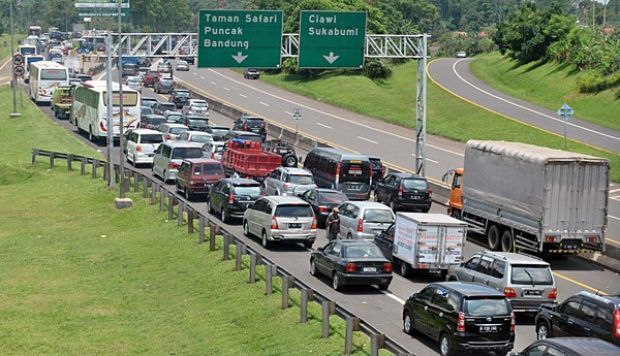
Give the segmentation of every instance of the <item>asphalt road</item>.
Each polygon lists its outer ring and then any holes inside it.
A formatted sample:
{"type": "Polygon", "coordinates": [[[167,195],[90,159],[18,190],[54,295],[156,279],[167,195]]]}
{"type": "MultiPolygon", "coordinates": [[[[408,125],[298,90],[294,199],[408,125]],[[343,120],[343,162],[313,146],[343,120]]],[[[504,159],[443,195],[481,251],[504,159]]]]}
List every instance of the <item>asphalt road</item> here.
{"type": "MultiPolygon", "coordinates": [[[[489,86],[470,72],[469,65],[472,59],[441,58],[433,61],[429,65],[429,74],[432,80],[454,94],[482,107],[515,119],[519,121],[554,133],[562,137],[564,133],[564,121],[558,117],[556,112],[507,95],[489,86]]],[[[614,130],[599,126],[574,117],[567,124],[567,137],[578,141],[616,153],[620,152],[620,133],[614,130]]]]}
{"type": "MultiPolygon", "coordinates": [[[[343,292],[337,292],[332,289],[328,280],[315,278],[309,274],[309,261],[310,251],[300,246],[282,246],[267,250],[263,249],[257,239],[244,238],[248,244],[292,273],[297,278],[365,320],[384,333],[417,355],[437,355],[437,347],[435,343],[422,336],[411,337],[402,332],[401,327],[402,305],[409,295],[420,290],[435,278],[423,276],[417,276],[406,279],[396,274],[388,291],[384,292],[374,288],[351,288],[343,292]]],[[[581,290],[599,290],[605,293],[616,293],[620,286],[620,276],[612,272],[578,258],[569,257],[551,261],[558,290],[560,301],[581,290]]],[[[515,350],[521,350],[535,340],[535,333],[531,318],[518,317],[517,333],[515,350]]],[[[87,142],[86,138],[78,133],[67,121],[56,120],[48,107],[41,108],[57,123],[87,142]]],[[[483,249],[474,239],[469,239],[465,246],[465,255],[468,257],[474,253],[483,249]]],[[[213,113],[211,120],[218,124],[232,124],[232,120],[213,113]]],[[[237,235],[242,237],[242,228],[238,223],[226,227],[237,235]]],[[[322,230],[314,247],[326,244],[325,234],[322,230]]],[[[145,88],[142,94],[164,100],[165,96],[155,94],[145,88]]],[[[206,204],[202,202],[194,202],[193,208],[206,212],[206,204]]],[[[436,204],[431,211],[442,214],[446,209],[436,204]]],[[[141,172],[148,174],[151,168],[139,168],[141,172]]],[[[105,150],[104,145],[95,145],[101,151],[105,150]]],[[[174,185],[168,185],[168,190],[174,190],[174,185]]],[[[116,148],[114,158],[119,156],[116,148]]]]}
{"type": "MultiPolygon", "coordinates": [[[[240,108],[245,111],[300,131],[309,136],[317,137],[335,147],[339,147],[353,152],[370,153],[380,156],[384,162],[402,171],[415,171],[415,131],[348,111],[292,93],[256,80],[244,80],[242,75],[232,70],[220,69],[199,69],[192,65],[190,72],[175,72],[175,79],[184,83],[193,90],[240,108]],[[302,119],[298,121],[293,120],[292,113],[295,108],[301,108],[302,119]]],[[[464,144],[431,135],[427,136],[426,175],[438,182],[446,171],[463,165],[464,144]]],[[[620,186],[612,185],[609,190],[615,191],[609,200],[607,240],[609,244],[620,248],[620,186]]]]}

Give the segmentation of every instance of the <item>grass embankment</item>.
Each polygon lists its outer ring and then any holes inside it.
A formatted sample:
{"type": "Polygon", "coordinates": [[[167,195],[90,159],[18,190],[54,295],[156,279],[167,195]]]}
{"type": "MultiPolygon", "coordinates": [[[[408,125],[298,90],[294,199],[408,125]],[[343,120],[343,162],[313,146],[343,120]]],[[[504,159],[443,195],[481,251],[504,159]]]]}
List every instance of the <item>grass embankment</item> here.
{"type": "MultiPolygon", "coordinates": [[[[208,247],[196,245],[197,234],[188,237],[185,228],[178,228],[175,221],[167,222],[164,215],[137,195],[130,195],[134,200],[135,208],[119,211],[112,206],[115,192],[105,189],[102,180],[79,175],[79,171],[67,172],[62,162],[57,162],[57,168],[50,170],[44,159],[34,166],[30,166],[30,147],[35,146],[95,156],[96,152],[73,138],[46,118],[29,103],[25,103],[22,119],[0,118],[0,264],[0,354],[202,354],[225,355],[284,354],[340,354],[343,349],[344,322],[332,317],[332,338],[321,339],[320,307],[315,303],[310,306],[311,320],[306,324],[299,324],[299,308],[280,310],[280,295],[264,296],[264,283],[248,284],[248,269],[234,273],[234,261],[221,262],[221,251],[209,254],[208,247]]],[[[358,354],[369,350],[369,339],[357,333],[354,342],[358,354]]],[[[0,112],[7,112],[7,88],[0,90],[0,112]]],[[[300,299],[294,292],[294,302],[300,299]]]]}
{"type": "MultiPolygon", "coordinates": [[[[0,64],[9,56],[11,52],[10,41],[10,35],[8,34],[4,34],[0,35],[0,64]],[[4,45],[6,42],[6,46],[4,45]]],[[[14,50],[17,51],[20,41],[25,37],[22,35],[16,35],[18,34],[14,35],[14,50]]]]}
{"type": "Polygon", "coordinates": [[[517,61],[495,53],[487,55],[480,56],[470,64],[471,71],[479,78],[495,88],[505,93],[556,111],[566,102],[575,110],[577,117],[601,126],[620,131],[620,99],[615,98],[613,89],[604,90],[596,94],[583,94],[579,92],[578,81],[582,73],[578,72],[573,66],[551,63],[534,62],[523,65],[517,61]]]}
{"type": "MultiPolygon", "coordinates": [[[[373,81],[362,75],[338,72],[325,72],[312,80],[298,75],[277,74],[273,75],[265,73],[261,75],[261,80],[287,90],[395,124],[411,128],[415,126],[416,63],[413,61],[393,67],[393,74],[386,81],[373,81]]],[[[517,141],[559,149],[563,149],[563,138],[500,116],[479,108],[453,96],[429,81],[427,88],[427,129],[428,133],[464,142],[471,139],[517,141]]],[[[570,140],[567,146],[569,150],[606,158],[610,160],[612,167],[612,181],[620,181],[620,155],[599,150],[570,140]]]]}

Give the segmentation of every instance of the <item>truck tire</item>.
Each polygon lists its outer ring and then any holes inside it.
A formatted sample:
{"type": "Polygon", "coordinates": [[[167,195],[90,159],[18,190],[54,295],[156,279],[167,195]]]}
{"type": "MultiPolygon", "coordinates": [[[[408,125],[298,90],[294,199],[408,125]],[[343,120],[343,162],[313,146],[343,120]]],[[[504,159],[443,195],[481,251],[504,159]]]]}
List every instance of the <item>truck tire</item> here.
{"type": "Polygon", "coordinates": [[[487,235],[488,245],[491,250],[497,250],[500,246],[500,234],[499,227],[495,224],[491,224],[487,230],[487,235]]]}
{"type": "Polygon", "coordinates": [[[404,261],[399,261],[400,267],[400,272],[401,276],[406,277],[410,274],[411,270],[411,269],[408,263],[404,261]]]}
{"type": "Polygon", "coordinates": [[[509,229],[507,229],[503,231],[501,239],[501,248],[503,252],[513,252],[514,241],[514,237],[512,231],[509,229]]]}
{"type": "Polygon", "coordinates": [[[297,167],[298,163],[298,160],[296,156],[292,154],[288,154],[283,157],[284,166],[287,167],[297,167]]]}

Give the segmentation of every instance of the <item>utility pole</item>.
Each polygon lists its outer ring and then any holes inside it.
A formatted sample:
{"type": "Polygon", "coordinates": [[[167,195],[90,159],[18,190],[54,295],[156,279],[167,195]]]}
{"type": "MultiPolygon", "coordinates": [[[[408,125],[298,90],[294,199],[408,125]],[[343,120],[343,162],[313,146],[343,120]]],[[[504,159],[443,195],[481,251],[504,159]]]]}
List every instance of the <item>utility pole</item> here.
{"type": "MultiPolygon", "coordinates": [[[[13,99],[13,110],[9,117],[18,117],[22,115],[17,111],[16,93],[17,87],[17,77],[14,69],[12,72],[12,81],[11,83],[13,99]]],[[[15,55],[14,42],[13,16],[12,6],[13,1],[11,0],[9,1],[10,19],[10,28],[11,56],[15,55]]]]}
{"type": "Polygon", "coordinates": [[[114,125],[113,114],[113,95],[112,72],[112,36],[110,32],[108,32],[106,44],[107,56],[106,70],[107,98],[108,103],[107,108],[107,142],[108,178],[108,187],[113,189],[115,181],[113,175],[114,170],[113,159],[113,148],[114,144],[113,129],[114,125]]]}

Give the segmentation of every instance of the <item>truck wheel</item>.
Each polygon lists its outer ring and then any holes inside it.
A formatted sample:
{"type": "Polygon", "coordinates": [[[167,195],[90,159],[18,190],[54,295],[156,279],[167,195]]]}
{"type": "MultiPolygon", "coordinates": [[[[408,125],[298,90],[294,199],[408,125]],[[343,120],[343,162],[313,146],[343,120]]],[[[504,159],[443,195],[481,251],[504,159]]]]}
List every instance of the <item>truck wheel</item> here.
{"type": "Polygon", "coordinates": [[[410,271],[411,269],[408,263],[403,261],[400,261],[400,272],[401,276],[406,277],[410,274],[410,271]]]}
{"type": "Polygon", "coordinates": [[[92,125],[91,127],[90,125],[88,135],[88,139],[90,142],[94,142],[94,137],[92,129],[92,125]]]}
{"type": "Polygon", "coordinates": [[[502,234],[501,243],[501,248],[503,252],[511,252],[513,251],[514,239],[513,235],[510,229],[506,229],[502,234]]]}
{"type": "Polygon", "coordinates": [[[500,237],[499,228],[497,225],[493,224],[488,228],[487,233],[488,244],[490,249],[493,250],[498,250],[500,243],[500,237]]]}
{"type": "Polygon", "coordinates": [[[298,163],[298,160],[296,156],[291,154],[289,155],[285,155],[284,158],[284,162],[286,167],[297,167],[298,163]]]}

